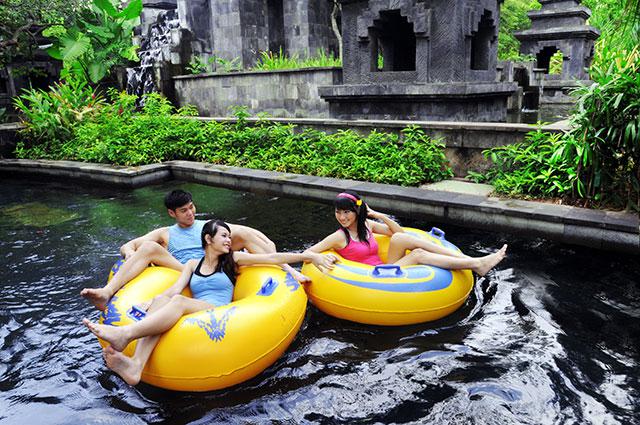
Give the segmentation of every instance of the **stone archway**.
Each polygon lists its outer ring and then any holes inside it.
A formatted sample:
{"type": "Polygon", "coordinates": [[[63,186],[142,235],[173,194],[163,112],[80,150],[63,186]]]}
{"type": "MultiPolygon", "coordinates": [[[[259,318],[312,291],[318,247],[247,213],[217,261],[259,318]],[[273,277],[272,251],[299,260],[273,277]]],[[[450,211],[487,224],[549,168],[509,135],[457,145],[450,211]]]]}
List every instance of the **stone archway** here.
{"type": "Polygon", "coordinates": [[[491,54],[491,43],[495,41],[496,33],[496,27],[491,13],[489,10],[485,10],[479,22],[478,23],[478,30],[472,33],[471,41],[470,64],[471,70],[489,70],[489,61],[491,54]]]}
{"type": "Polygon", "coordinates": [[[416,67],[416,39],[412,23],[408,21],[407,17],[402,15],[400,10],[386,10],[379,13],[379,18],[373,21],[373,25],[369,29],[369,34],[371,53],[371,71],[415,71],[416,67]]]}

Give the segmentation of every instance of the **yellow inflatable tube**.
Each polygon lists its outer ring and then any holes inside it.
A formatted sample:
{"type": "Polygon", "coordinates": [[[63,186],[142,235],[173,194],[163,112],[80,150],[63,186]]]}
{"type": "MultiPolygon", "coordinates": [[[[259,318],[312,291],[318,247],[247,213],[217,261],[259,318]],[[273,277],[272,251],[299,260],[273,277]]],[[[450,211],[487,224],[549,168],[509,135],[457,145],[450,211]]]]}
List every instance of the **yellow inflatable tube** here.
{"type": "MultiPolygon", "coordinates": [[[[161,388],[184,391],[208,391],[228,387],[252,378],[274,363],[284,352],[297,334],[305,315],[307,296],[297,281],[276,266],[251,266],[241,268],[235,287],[233,302],[228,305],[184,316],[174,327],[162,335],[142,374],[142,381],[161,388]]],[[[131,306],[151,299],[172,285],[179,275],[177,271],[162,267],[149,267],[115,294],[101,318],[101,323],[119,326],[131,323],[135,320],[131,311],[131,306]]],[[[133,341],[124,351],[130,357],[133,353],[137,342],[133,341]]]]}
{"type": "MultiPolygon", "coordinates": [[[[447,270],[435,267],[418,265],[401,267],[394,265],[371,266],[346,260],[334,252],[329,251],[340,259],[333,270],[328,273],[322,273],[312,264],[305,264],[302,269],[303,273],[312,279],[312,283],[304,286],[308,296],[317,308],[332,316],[360,323],[382,325],[404,325],[436,320],[450,314],[459,308],[467,299],[473,287],[474,279],[471,270],[447,270]]],[[[437,244],[457,250],[457,247],[445,240],[443,231],[435,228],[428,233],[418,229],[404,228],[405,232],[417,237],[432,241],[437,244]]],[[[375,235],[379,248],[379,254],[382,260],[386,261],[390,237],[381,235],[375,235]]]]}

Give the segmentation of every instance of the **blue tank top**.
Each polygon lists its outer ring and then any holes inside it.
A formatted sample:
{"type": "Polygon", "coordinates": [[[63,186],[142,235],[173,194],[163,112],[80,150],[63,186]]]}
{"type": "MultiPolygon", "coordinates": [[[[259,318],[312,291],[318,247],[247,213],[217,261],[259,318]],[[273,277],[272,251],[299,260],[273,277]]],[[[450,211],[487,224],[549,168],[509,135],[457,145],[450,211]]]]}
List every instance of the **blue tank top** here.
{"type": "Polygon", "coordinates": [[[213,273],[209,275],[202,275],[200,271],[204,256],[200,261],[190,280],[190,287],[193,297],[207,302],[218,307],[231,303],[233,293],[233,284],[227,275],[223,271],[213,273]]]}
{"type": "Polygon", "coordinates": [[[180,263],[185,264],[188,260],[200,258],[204,256],[204,251],[202,247],[201,237],[202,229],[206,221],[202,220],[195,220],[194,224],[188,228],[183,228],[176,224],[169,227],[169,233],[168,250],[180,263]]]}

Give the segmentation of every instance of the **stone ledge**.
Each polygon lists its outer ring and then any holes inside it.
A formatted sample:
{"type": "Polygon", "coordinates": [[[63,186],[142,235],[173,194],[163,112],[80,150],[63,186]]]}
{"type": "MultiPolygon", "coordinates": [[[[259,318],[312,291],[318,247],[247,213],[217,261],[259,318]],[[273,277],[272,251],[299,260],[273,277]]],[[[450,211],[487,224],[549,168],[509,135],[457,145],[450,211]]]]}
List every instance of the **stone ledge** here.
{"type": "Polygon", "coordinates": [[[64,161],[0,159],[0,174],[13,176],[23,174],[65,179],[69,178],[127,187],[139,187],[171,179],[176,179],[240,190],[261,192],[324,202],[328,202],[338,190],[353,189],[364,195],[373,207],[410,217],[450,222],[457,225],[547,238],[567,243],[636,254],[640,253],[640,222],[637,214],[595,210],[518,200],[502,199],[478,195],[438,190],[399,186],[268,171],[186,161],[175,161],[137,167],[127,167],[64,161]]]}
{"type": "Polygon", "coordinates": [[[164,164],[155,164],[136,167],[129,167],[67,161],[33,160],[11,159],[0,159],[0,174],[21,174],[43,176],[61,179],[68,178],[86,180],[94,182],[134,188],[144,186],[161,181],[168,180],[172,177],[170,167],[164,164]]]}

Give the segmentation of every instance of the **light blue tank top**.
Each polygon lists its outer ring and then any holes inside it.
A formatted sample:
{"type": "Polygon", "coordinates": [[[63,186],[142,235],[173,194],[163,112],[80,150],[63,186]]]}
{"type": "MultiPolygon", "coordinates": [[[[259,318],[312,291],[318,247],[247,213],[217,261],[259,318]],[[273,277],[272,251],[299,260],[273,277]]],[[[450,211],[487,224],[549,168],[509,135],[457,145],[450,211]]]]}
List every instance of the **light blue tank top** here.
{"type": "Polygon", "coordinates": [[[176,224],[169,227],[169,234],[168,251],[182,264],[186,263],[188,260],[200,258],[204,256],[204,252],[201,241],[201,235],[202,229],[206,221],[202,220],[195,220],[194,224],[188,228],[183,228],[176,224]]]}
{"type": "Polygon", "coordinates": [[[200,270],[204,257],[199,263],[191,277],[190,282],[190,287],[193,297],[207,302],[218,307],[225,305],[230,303],[232,299],[234,286],[228,276],[222,271],[213,273],[209,275],[201,275],[200,270]]]}

